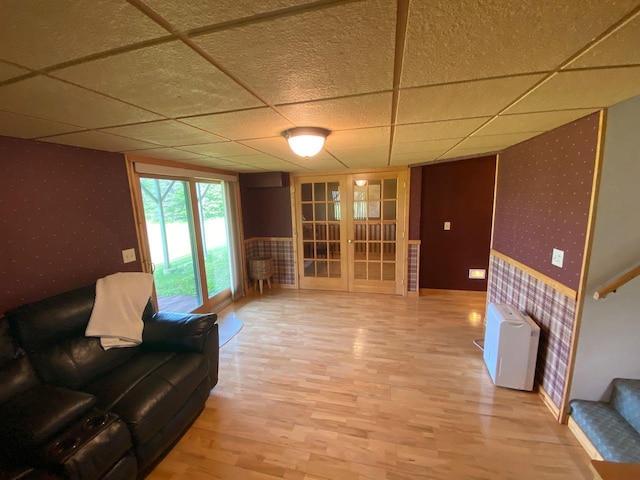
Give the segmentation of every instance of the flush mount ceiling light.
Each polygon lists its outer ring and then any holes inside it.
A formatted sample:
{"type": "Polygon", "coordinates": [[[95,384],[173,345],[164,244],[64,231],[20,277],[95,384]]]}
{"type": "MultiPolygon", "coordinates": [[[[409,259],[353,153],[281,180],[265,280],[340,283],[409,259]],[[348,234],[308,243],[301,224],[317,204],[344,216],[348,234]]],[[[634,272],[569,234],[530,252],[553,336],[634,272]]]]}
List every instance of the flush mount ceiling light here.
{"type": "Polygon", "coordinates": [[[292,151],[299,156],[307,158],[314,156],[322,149],[326,138],[331,132],[326,129],[315,127],[296,127],[282,132],[282,134],[287,140],[292,151]]]}

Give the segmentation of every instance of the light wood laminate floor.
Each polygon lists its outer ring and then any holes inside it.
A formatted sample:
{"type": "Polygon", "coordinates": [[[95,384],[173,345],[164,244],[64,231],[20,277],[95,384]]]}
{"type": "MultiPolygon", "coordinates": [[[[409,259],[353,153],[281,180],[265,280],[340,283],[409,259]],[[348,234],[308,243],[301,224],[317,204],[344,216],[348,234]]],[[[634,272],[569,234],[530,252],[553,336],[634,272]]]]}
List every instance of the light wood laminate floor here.
{"type": "Polygon", "coordinates": [[[255,294],[221,311],[221,317],[234,310],[246,327],[220,351],[220,380],[197,421],[151,475],[151,479],[382,479],[389,480],[412,479],[592,479],[588,458],[566,426],[557,424],[537,394],[494,387],[483,363],[480,351],[471,342],[483,336],[484,293],[441,293],[418,297],[402,297],[273,289],[260,296],[255,294]]]}

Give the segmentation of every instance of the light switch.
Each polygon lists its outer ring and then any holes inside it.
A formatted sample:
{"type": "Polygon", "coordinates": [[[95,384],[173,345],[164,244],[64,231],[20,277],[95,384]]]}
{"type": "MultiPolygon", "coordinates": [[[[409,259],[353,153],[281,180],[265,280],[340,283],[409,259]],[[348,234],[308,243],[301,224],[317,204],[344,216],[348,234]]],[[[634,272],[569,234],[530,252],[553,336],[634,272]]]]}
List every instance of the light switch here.
{"type": "Polygon", "coordinates": [[[451,222],[446,221],[448,222],[444,222],[444,230],[447,231],[451,230],[451,222]]]}
{"type": "Polygon", "coordinates": [[[122,250],[123,262],[124,263],[130,263],[135,261],[136,259],[136,255],[135,250],[136,249],[132,248],[130,249],[122,250]]]}
{"type": "Polygon", "coordinates": [[[555,249],[554,247],[552,255],[552,265],[562,268],[563,266],[564,251],[563,250],[555,249]]]}

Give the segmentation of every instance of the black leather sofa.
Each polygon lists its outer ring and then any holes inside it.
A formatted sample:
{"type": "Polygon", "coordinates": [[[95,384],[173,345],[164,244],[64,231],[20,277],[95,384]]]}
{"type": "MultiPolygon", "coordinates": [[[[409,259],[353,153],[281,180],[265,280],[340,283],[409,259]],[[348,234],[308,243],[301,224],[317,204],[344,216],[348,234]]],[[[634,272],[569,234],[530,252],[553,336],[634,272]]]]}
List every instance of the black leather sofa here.
{"type": "Polygon", "coordinates": [[[156,312],[150,300],[143,314],[144,327],[142,346],[102,350],[98,339],[84,336],[95,298],[95,284],[23,306],[8,312],[0,322],[0,478],[41,479],[131,479],[144,477],[181,436],[201,412],[218,378],[218,329],[215,315],[190,315],[156,312]]]}

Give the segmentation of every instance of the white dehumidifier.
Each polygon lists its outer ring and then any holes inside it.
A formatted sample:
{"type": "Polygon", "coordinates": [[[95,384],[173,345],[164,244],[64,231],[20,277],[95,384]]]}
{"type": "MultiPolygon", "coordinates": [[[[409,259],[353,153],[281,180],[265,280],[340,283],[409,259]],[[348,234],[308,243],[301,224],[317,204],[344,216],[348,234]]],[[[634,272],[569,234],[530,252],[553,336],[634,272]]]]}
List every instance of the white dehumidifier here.
{"type": "Polygon", "coordinates": [[[528,315],[520,313],[514,306],[503,304],[490,303],[487,310],[483,357],[491,377],[495,385],[508,388],[531,391],[533,386],[540,332],[540,328],[528,315]]]}

